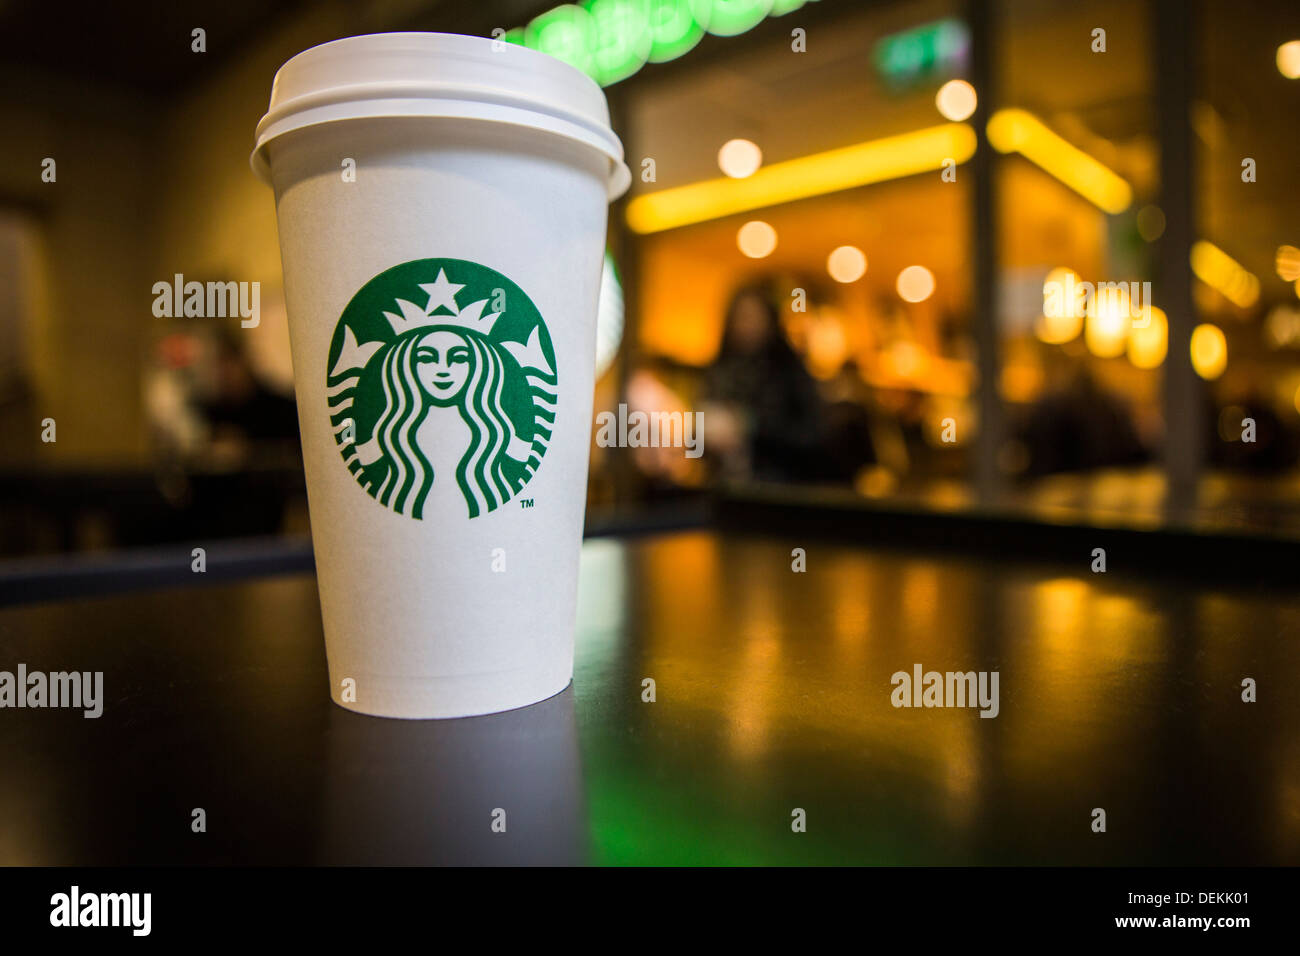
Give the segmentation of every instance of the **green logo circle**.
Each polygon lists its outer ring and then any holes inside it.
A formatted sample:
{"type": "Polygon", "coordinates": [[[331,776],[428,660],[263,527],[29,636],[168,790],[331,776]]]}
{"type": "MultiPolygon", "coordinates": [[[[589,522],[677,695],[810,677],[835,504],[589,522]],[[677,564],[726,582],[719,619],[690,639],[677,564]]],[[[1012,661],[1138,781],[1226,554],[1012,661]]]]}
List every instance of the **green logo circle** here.
{"type": "Polygon", "coordinates": [[[552,435],[557,405],[558,381],[554,350],[546,323],[529,298],[509,279],[487,266],[460,259],[420,259],[394,266],[369,280],[351,299],[336,325],[328,356],[326,396],[331,424],[345,464],[367,494],[398,513],[421,519],[428,497],[456,484],[471,518],[495,510],[517,495],[541,464],[552,435]]]}

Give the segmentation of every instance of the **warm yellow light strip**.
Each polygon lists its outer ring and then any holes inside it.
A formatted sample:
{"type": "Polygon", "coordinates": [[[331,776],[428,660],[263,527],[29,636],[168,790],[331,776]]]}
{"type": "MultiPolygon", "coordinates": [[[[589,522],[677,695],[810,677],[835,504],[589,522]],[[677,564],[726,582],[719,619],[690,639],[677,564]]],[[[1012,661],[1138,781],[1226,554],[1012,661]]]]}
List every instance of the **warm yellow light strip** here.
{"type": "Polygon", "coordinates": [[[965,123],[951,123],[772,164],[744,179],[715,179],[638,196],[628,204],[626,215],[629,228],[644,235],[782,203],[939,169],[947,159],[959,164],[969,159],[976,149],[975,131],[965,123]]]}
{"type": "Polygon", "coordinates": [[[1017,152],[1109,214],[1116,214],[1128,208],[1132,201],[1132,190],[1127,182],[1103,164],[1059,136],[1032,114],[1024,110],[1011,108],[997,111],[988,121],[987,132],[990,144],[1001,153],[1017,152]]]}
{"type": "Polygon", "coordinates": [[[1202,281],[1221,293],[1240,308],[1248,308],[1258,301],[1260,290],[1260,280],[1226,253],[1208,241],[1200,240],[1193,244],[1190,256],[1192,272],[1202,281]]]}

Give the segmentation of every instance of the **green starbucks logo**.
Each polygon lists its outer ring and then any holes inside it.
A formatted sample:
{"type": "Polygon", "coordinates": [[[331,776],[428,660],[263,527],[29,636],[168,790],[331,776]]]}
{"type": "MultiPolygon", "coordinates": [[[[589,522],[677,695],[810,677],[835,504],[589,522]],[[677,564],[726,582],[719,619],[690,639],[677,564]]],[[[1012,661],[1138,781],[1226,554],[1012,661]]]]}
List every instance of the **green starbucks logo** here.
{"type": "Polygon", "coordinates": [[[394,266],[368,281],[351,299],[336,325],[328,356],[327,399],[331,424],[346,466],[366,493],[396,512],[420,519],[430,495],[456,487],[471,518],[497,509],[517,495],[539,467],[551,438],[556,413],[558,381],[554,351],[545,321],[528,297],[512,281],[486,266],[459,259],[421,259],[394,266]]]}

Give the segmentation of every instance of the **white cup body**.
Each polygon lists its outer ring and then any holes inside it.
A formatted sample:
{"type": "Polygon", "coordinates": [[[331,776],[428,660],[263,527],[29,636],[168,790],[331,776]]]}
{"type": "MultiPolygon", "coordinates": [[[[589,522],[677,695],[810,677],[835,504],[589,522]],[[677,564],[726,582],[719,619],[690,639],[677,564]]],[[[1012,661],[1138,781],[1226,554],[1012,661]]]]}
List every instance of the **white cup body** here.
{"type": "MultiPolygon", "coordinates": [[[[496,712],[537,702],[561,691],[572,679],[577,567],[584,515],[593,387],[596,308],[605,238],[609,160],[594,150],[559,137],[498,123],[446,118],[405,117],[328,123],[291,132],[269,143],[271,177],[275,192],[301,435],[332,698],[348,709],[389,717],[444,718],[496,712]],[[454,404],[432,408],[407,439],[421,447],[434,475],[418,517],[378,498],[349,470],[349,457],[374,458],[379,441],[355,428],[354,447],[340,446],[339,415],[336,327],[358,292],[375,278],[401,264],[433,259],[466,261],[494,270],[519,288],[543,319],[553,348],[555,396],[549,443],[523,486],[471,518],[467,493],[455,479],[456,462],[470,454],[467,419],[454,404]]],[[[455,309],[482,298],[482,282],[455,295],[455,309]]],[[[426,292],[408,281],[402,295],[424,309],[426,292]]],[[[480,311],[518,308],[513,291],[480,311]]],[[[385,359],[382,346],[356,374],[385,359]]],[[[462,285],[466,280],[450,267],[445,282],[462,285]]],[[[358,341],[356,360],[375,344],[358,341]]],[[[385,309],[405,318],[395,298],[385,309]]],[[[536,355],[517,342],[511,354],[536,355]]]]}

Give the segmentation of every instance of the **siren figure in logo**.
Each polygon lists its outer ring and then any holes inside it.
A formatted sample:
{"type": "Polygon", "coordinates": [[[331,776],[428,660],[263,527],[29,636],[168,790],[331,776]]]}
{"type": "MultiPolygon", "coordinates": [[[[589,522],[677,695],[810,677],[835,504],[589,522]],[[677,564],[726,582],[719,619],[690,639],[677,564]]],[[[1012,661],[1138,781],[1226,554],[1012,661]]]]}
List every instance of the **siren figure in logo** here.
{"type": "MultiPolygon", "coordinates": [[[[349,468],[373,497],[400,514],[421,518],[436,478],[454,475],[471,517],[493,511],[515,496],[531,477],[546,450],[554,420],[556,377],[540,346],[536,326],[525,343],[493,339],[492,328],[501,313],[482,314],[486,299],[458,309],[454,293],[464,286],[450,285],[441,269],[436,283],[421,285],[431,296],[425,310],[398,297],[402,315],[384,312],[396,336],[389,341],[358,344],[349,326],[331,377],[351,375],[353,384],[342,391],[358,402],[363,392],[372,396],[370,414],[356,409],[356,417],[371,420],[370,437],[353,448],[341,438],[349,468]],[[441,303],[450,314],[433,314],[441,303]],[[359,377],[353,369],[359,363],[363,370],[359,377]]],[[[344,401],[330,407],[343,411],[344,401]]]]}

